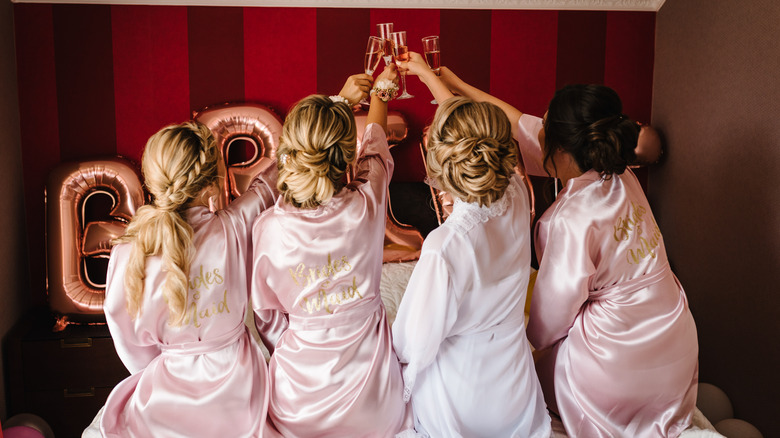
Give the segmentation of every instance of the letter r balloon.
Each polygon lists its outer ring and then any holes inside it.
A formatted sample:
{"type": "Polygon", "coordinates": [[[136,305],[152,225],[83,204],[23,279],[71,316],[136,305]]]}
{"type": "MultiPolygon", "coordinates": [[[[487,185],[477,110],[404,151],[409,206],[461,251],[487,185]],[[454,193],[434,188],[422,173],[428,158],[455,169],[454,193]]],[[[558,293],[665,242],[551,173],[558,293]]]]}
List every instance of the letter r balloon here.
{"type": "Polygon", "coordinates": [[[224,185],[221,202],[223,206],[242,194],[249,186],[254,176],[272,164],[275,157],[279,139],[282,131],[282,121],[271,109],[258,104],[244,103],[242,104],[227,104],[208,107],[193,114],[194,119],[206,125],[212,132],[218,145],[227,169],[227,181],[224,185]]]}

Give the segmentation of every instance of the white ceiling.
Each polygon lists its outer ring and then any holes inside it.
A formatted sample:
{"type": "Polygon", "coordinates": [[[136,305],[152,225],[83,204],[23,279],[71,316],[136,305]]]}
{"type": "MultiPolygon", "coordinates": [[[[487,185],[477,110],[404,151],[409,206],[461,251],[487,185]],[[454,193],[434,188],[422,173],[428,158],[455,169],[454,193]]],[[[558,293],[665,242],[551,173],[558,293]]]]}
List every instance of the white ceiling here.
{"type": "Polygon", "coordinates": [[[665,0],[228,0],[224,1],[204,0],[164,0],[160,1],[144,0],[11,0],[15,3],[91,4],[172,5],[211,6],[262,6],[285,7],[328,7],[351,8],[409,8],[432,9],[540,9],[563,10],[605,10],[628,11],[658,11],[663,4],[665,0]]]}

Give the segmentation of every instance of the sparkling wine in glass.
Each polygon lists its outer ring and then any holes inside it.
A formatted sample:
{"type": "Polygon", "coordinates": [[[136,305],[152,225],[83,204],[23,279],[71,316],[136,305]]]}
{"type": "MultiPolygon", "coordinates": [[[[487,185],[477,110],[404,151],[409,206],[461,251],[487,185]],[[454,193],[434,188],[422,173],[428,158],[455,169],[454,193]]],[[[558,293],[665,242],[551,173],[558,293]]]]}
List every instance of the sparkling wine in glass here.
{"type": "MultiPolygon", "coordinates": [[[[365,53],[364,62],[364,70],[367,75],[372,75],[376,69],[382,56],[383,56],[385,43],[384,39],[374,36],[369,36],[365,53]]],[[[367,104],[370,102],[364,97],[360,102],[362,104],[367,104]]]]}
{"type": "MultiPolygon", "coordinates": [[[[399,32],[393,32],[390,34],[393,45],[393,53],[395,62],[399,69],[401,68],[401,63],[409,60],[406,31],[401,31],[399,32]]],[[[397,99],[406,99],[414,97],[413,95],[409,94],[406,88],[406,70],[400,71],[402,86],[402,91],[401,95],[397,96],[397,99]]]]}
{"type": "MultiPolygon", "coordinates": [[[[437,76],[440,75],[440,51],[439,36],[430,36],[422,38],[424,57],[429,67],[437,76]]],[[[433,104],[439,103],[435,99],[430,102],[433,104]]]]}
{"type": "Polygon", "coordinates": [[[431,69],[438,76],[440,73],[440,53],[439,36],[429,36],[422,39],[424,55],[426,62],[431,69]]]}
{"type": "Polygon", "coordinates": [[[383,50],[384,52],[384,59],[385,65],[389,65],[392,60],[392,42],[389,35],[393,32],[393,23],[381,23],[377,24],[378,36],[384,40],[385,45],[383,50]]]}

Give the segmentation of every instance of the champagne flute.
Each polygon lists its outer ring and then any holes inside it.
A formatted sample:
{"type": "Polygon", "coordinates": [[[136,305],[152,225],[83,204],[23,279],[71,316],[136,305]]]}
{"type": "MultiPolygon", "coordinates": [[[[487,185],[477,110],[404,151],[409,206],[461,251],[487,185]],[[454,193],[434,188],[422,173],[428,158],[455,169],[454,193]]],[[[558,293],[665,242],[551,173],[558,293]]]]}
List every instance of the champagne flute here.
{"type": "MultiPolygon", "coordinates": [[[[393,53],[396,64],[400,70],[402,62],[408,61],[409,57],[407,43],[406,31],[401,31],[397,32],[393,32],[390,34],[393,45],[393,53]]],[[[401,95],[397,96],[396,99],[406,99],[414,97],[413,95],[409,94],[406,88],[406,70],[400,71],[402,86],[402,91],[401,95]]]]}
{"type": "MultiPolygon", "coordinates": [[[[364,72],[369,75],[373,75],[374,71],[375,71],[384,52],[385,43],[383,39],[375,36],[369,36],[365,53],[364,62],[364,72]]],[[[360,101],[360,104],[365,105],[370,104],[366,97],[360,101]]]]}
{"type": "Polygon", "coordinates": [[[440,75],[440,47],[439,36],[429,36],[422,39],[424,54],[426,62],[431,69],[437,76],[440,75]]]}
{"type": "MultiPolygon", "coordinates": [[[[438,76],[440,75],[440,47],[439,36],[430,36],[422,38],[422,42],[425,60],[431,70],[438,76]]],[[[438,104],[435,99],[430,102],[433,104],[438,104]]]]}
{"type": "Polygon", "coordinates": [[[384,59],[385,65],[389,65],[392,60],[392,42],[389,35],[393,32],[393,23],[381,23],[377,24],[378,32],[378,36],[383,39],[385,43],[384,48],[384,53],[383,57],[384,59]]]}

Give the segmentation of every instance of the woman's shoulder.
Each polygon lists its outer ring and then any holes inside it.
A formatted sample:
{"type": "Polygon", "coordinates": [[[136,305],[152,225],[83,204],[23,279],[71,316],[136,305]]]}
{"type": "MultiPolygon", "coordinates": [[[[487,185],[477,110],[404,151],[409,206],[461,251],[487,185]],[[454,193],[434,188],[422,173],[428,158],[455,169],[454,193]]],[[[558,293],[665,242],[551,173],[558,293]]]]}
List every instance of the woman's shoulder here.
{"type": "Polygon", "coordinates": [[[110,261],[115,263],[121,261],[128,259],[132,246],[131,242],[122,242],[116,244],[111,248],[110,255],[110,261]]]}
{"type": "Polygon", "coordinates": [[[564,224],[568,228],[589,228],[596,222],[613,220],[616,215],[620,215],[633,203],[647,203],[646,198],[640,184],[634,174],[628,170],[622,174],[604,178],[592,169],[580,176],[569,181],[565,189],[561,191],[550,207],[545,211],[540,220],[545,226],[552,226],[556,224],[564,224]]]}

